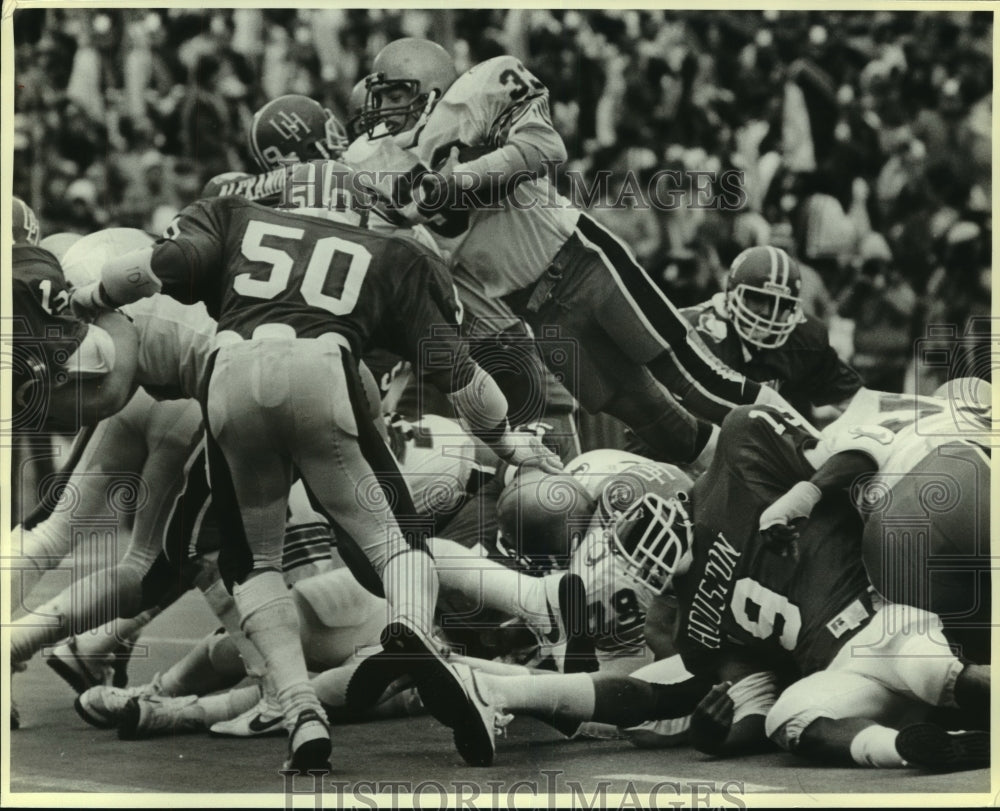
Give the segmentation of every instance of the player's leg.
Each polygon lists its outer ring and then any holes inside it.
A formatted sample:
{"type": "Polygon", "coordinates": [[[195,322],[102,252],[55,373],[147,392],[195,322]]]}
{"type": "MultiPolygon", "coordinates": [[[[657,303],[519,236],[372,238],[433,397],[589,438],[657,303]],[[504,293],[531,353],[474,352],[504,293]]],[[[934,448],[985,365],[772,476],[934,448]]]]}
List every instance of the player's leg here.
{"type": "Polygon", "coordinates": [[[609,231],[584,214],[580,217],[575,234],[605,271],[607,283],[602,286],[606,292],[596,313],[602,326],[617,344],[636,362],[647,365],[653,373],[678,399],[682,405],[704,419],[719,423],[734,405],[751,401],[743,377],[725,366],[708,348],[662,290],[649,276],[622,242],[609,231]]]}
{"type": "Polygon", "coordinates": [[[299,439],[298,432],[310,427],[312,434],[323,433],[325,409],[315,410],[316,400],[334,393],[322,384],[331,372],[316,363],[310,341],[251,341],[220,348],[211,371],[206,410],[207,447],[214,503],[223,526],[229,527],[219,560],[220,571],[230,584],[244,631],[262,657],[290,732],[291,769],[325,768],[330,751],[329,733],[319,702],[310,686],[299,636],[298,615],[281,573],[285,516],[293,472],[288,447],[299,439]],[[303,391],[315,393],[300,400],[303,391]]]}
{"type": "MultiPolygon", "coordinates": [[[[147,455],[145,436],[148,396],[140,390],[120,412],[101,422],[87,446],[74,475],[69,481],[63,501],[47,520],[36,527],[26,541],[24,556],[49,566],[54,558],[47,553],[63,554],[74,534],[74,517],[105,517],[118,523],[122,517],[109,514],[108,492],[136,492],[142,489],[140,474],[147,455]]],[[[114,567],[116,560],[103,557],[117,552],[97,543],[78,545],[76,552],[82,566],[100,571],[73,584],[29,614],[14,621],[11,638],[11,662],[25,662],[44,645],[53,643],[73,632],[70,621],[72,612],[92,603],[95,595],[92,586],[104,580],[105,567],[114,567]],[[102,559],[96,567],[87,559],[101,553],[102,559]]],[[[110,619],[113,615],[93,624],[99,625],[110,619]]],[[[41,567],[35,570],[40,577],[41,567]]]]}
{"type": "Polygon", "coordinates": [[[374,429],[353,358],[331,342],[326,349],[328,363],[340,363],[342,373],[328,372],[332,392],[314,386],[301,394],[306,404],[332,412],[329,428],[322,436],[295,443],[295,463],[314,499],[334,524],[342,555],[362,584],[376,593],[384,593],[391,608],[393,620],[386,628],[382,640],[388,656],[404,661],[419,683],[425,703],[443,723],[474,735],[470,748],[458,747],[469,763],[489,763],[493,755],[492,727],[487,728],[468,695],[467,688],[458,672],[443,658],[441,648],[431,637],[438,590],[437,574],[425,544],[433,529],[433,519],[417,514],[405,482],[388,447],[374,429]]]}

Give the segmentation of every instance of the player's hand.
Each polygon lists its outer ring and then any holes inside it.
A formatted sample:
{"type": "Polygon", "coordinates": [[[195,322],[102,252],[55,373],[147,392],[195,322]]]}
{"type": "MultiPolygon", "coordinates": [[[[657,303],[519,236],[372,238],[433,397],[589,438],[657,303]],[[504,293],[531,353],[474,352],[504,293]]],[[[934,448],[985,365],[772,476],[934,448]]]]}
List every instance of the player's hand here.
{"type": "Polygon", "coordinates": [[[442,165],[424,174],[420,180],[420,195],[419,208],[422,213],[427,209],[434,211],[439,211],[443,208],[451,208],[457,201],[457,179],[454,173],[454,169],[458,164],[459,147],[455,146],[451,150],[449,156],[442,165]]]}
{"type": "Polygon", "coordinates": [[[503,441],[503,447],[497,449],[497,453],[500,458],[512,465],[519,467],[540,467],[544,472],[556,474],[563,472],[563,466],[560,458],[544,444],[541,438],[532,433],[518,431],[508,432],[503,441]]]}
{"type": "Polygon", "coordinates": [[[812,482],[802,481],[797,483],[762,512],[759,521],[759,527],[765,546],[781,555],[790,554],[797,556],[795,544],[799,537],[803,526],[821,497],[821,491],[812,482]]]}
{"type": "Polygon", "coordinates": [[[99,315],[111,309],[102,299],[100,289],[100,282],[95,281],[70,291],[69,306],[74,316],[82,320],[91,321],[99,315]]]}
{"type": "Polygon", "coordinates": [[[714,686],[696,707],[691,716],[689,732],[692,745],[700,751],[710,754],[718,754],[721,750],[732,726],[734,714],[734,702],[727,692],[733,683],[726,681],[714,686]]]}

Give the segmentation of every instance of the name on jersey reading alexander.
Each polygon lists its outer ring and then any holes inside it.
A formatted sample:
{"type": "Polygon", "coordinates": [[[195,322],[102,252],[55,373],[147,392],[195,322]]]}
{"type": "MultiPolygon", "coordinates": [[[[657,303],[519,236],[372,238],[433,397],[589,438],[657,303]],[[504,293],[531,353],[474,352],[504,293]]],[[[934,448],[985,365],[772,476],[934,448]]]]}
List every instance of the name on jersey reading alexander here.
{"type": "Polygon", "coordinates": [[[689,637],[707,648],[716,649],[720,647],[722,617],[730,586],[740,554],[724,537],[721,531],[708,551],[705,570],[694,597],[689,615],[687,633],[689,637]]]}

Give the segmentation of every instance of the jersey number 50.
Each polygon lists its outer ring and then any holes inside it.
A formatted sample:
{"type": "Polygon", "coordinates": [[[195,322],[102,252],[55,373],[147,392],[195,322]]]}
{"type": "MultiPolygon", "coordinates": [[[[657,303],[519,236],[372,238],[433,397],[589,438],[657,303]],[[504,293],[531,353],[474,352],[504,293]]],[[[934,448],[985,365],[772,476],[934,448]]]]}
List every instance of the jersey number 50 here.
{"type": "Polygon", "coordinates": [[[731,602],[732,612],[737,623],[755,637],[764,640],[772,639],[777,633],[779,643],[783,648],[790,651],[794,650],[801,627],[801,617],[799,608],[785,597],[764,586],[751,578],[744,577],[735,583],[731,602]]]}
{"type": "Polygon", "coordinates": [[[285,291],[295,281],[302,297],[308,305],[325,310],[337,316],[349,315],[357,303],[361,288],[371,260],[371,253],[363,246],[337,236],[324,237],[316,241],[304,272],[300,278],[292,279],[295,260],[287,251],[261,244],[265,237],[274,237],[301,241],[305,235],[304,229],[255,220],[248,223],[241,245],[242,253],[247,260],[271,265],[266,278],[254,278],[249,272],[237,274],[234,279],[233,289],[238,295],[262,299],[272,299],[285,291]],[[338,278],[330,278],[337,254],[349,256],[345,271],[343,262],[336,263],[338,278]],[[339,295],[332,295],[324,291],[340,289],[339,295]]]}

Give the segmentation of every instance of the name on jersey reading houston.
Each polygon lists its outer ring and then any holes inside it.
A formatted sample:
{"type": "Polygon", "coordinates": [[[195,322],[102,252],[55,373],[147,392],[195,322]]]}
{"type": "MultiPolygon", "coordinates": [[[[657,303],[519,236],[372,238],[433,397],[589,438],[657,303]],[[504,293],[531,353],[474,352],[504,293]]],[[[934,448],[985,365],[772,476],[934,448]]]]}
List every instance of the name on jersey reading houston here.
{"type": "Polygon", "coordinates": [[[708,558],[702,578],[692,602],[688,620],[687,635],[707,648],[716,649],[720,647],[721,639],[720,627],[729,589],[740,554],[724,537],[720,532],[708,552],[708,558]]]}

